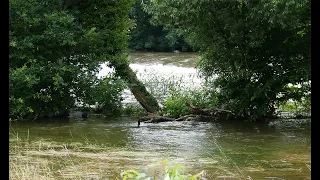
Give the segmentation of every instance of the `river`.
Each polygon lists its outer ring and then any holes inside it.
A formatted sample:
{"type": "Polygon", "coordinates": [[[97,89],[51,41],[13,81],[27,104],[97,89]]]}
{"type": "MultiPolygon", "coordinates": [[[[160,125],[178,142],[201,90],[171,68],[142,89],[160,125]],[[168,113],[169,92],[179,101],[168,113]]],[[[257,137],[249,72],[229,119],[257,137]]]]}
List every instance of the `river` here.
{"type": "MultiPolygon", "coordinates": [[[[145,172],[150,171],[152,164],[163,160],[167,158],[171,163],[183,165],[188,173],[195,174],[205,169],[206,179],[283,179],[294,180],[311,179],[311,148],[310,119],[280,119],[269,122],[262,122],[258,123],[248,122],[243,123],[232,121],[211,123],[207,122],[166,122],[153,124],[147,123],[141,123],[140,127],[137,127],[137,119],[132,117],[125,117],[109,118],[92,115],[85,120],[80,118],[58,119],[53,119],[49,121],[43,121],[19,123],[10,122],[10,154],[9,162],[22,162],[21,166],[28,164],[46,164],[52,173],[53,179],[120,179],[120,174],[123,170],[134,169],[145,172]],[[19,149],[16,145],[23,142],[27,142],[24,149],[19,149]]],[[[134,53],[131,57],[133,61],[130,66],[137,72],[138,77],[146,81],[150,76],[144,77],[143,73],[155,72],[165,80],[173,76],[185,83],[193,87],[200,86],[202,82],[194,69],[196,54],[190,53],[134,53]]],[[[128,92],[125,103],[135,103],[128,92]]],[[[102,69],[100,77],[110,70],[102,69]]]]}
{"type": "MultiPolygon", "coordinates": [[[[133,52],[129,57],[130,62],[131,60],[130,66],[132,70],[136,72],[138,79],[145,83],[148,91],[152,93],[158,100],[161,103],[169,92],[169,83],[175,86],[178,85],[180,90],[188,90],[201,87],[204,82],[198,75],[197,69],[195,69],[197,58],[197,53],[187,53],[153,52],[133,52]]],[[[125,105],[134,105],[138,104],[138,103],[129,89],[125,89],[122,95],[124,100],[123,103],[125,105]]],[[[99,71],[98,77],[103,77],[114,71],[105,64],[104,63],[100,72],[99,71]]]]}

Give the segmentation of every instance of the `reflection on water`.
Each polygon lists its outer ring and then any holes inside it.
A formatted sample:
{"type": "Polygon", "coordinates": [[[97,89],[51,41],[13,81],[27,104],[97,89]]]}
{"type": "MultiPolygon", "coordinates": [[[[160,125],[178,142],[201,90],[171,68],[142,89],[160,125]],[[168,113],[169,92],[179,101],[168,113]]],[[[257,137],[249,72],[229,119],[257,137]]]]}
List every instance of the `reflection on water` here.
{"type": "MultiPolygon", "coordinates": [[[[28,123],[10,123],[10,132],[19,133],[19,136],[26,137],[28,132],[31,141],[36,141],[40,139],[61,144],[70,144],[93,145],[106,149],[101,151],[99,157],[104,157],[103,153],[107,153],[109,158],[115,158],[112,162],[117,169],[105,169],[119,176],[119,169],[126,169],[134,167],[142,169],[152,162],[159,161],[166,157],[175,162],[183,164],[189,167],[194,172],[199,172],[204,169],[208,175],[216,178],[220,177],[242,175],[249,176],[254,179],[263,179],[266,177],[277,177],[287,179],[310,179],[310,171],[306,166],[311,164],[310,155],[310,127],[305,120],[286,120],[290,128],[283,128],[278,121],[271,123],[252,123],[222,122],[213,123],[203,122],[166,122],[153,124],[149,123],[142,123],[138,129],[136,119],[123,117],[119,118],[106,119],[94,117],[89,117],[87,121],[72,119],[62,122],[42,123],[38,122],[28,123]]],[[[85,152],[79,154],[76,156],[85,156],[85,152]]]]}

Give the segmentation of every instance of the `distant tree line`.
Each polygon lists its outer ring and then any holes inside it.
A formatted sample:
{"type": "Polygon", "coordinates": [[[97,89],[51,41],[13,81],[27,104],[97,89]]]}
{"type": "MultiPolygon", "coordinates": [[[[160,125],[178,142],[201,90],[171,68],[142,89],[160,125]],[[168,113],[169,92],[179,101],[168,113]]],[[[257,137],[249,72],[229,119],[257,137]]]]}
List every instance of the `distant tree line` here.
{"type": "Polygon", "coordinates": [[[143,51],[158,51],[167,52],[165,51],[171,52],[176,50],[179,51],[196,51],[187,42],[185,36],[181,33],[179,29],[173,28],[167,28],[161,25],[155,25],[150,23],[151,15],[144,11],[142,5],[141,0],[136,0],[134,7],[131,13],[130,12],[130,17],[136,22],[130,33],[129,46],[130,50],[143,51]]]}

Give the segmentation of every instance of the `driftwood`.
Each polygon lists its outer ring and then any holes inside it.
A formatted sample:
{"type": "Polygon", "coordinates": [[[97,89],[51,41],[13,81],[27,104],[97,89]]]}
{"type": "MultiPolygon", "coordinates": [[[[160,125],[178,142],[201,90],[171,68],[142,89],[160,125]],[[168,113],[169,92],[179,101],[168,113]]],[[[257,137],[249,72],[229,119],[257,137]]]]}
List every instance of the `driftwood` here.
{"type": "Polygon", "coordinates": [[[192,112],[192,114],[187,115],[176,118],[169,117],[157,115],[158,114],[148,113],[148,116],[140,117],[138,121],[138,127],[140,124],[140,122],[151,123],[155,123],[173,121],[213,121],[222,116],[226,114],[233,114],[233,112],[228,110],[220,109],[207,109],[194,106],[191,104],[186,103],[186,106],[189,107],[192,112]]]}
{"type": "Polygon", "coordinates": [[[170,121],[175,121],[175,118],[172,118],[158,115],[154,114],[150,114],[147,116],[139,118],[139,120],[140,122],[151,123],[165,122],[170,121]]]}
{"type": "Polygon", "coordinates": [[[175,121],[187,121],[192,119],[193,118],[197,117],[197,115],[191,114],[189,115],[182,116],[180,117],[175,119],[175,121]]]}

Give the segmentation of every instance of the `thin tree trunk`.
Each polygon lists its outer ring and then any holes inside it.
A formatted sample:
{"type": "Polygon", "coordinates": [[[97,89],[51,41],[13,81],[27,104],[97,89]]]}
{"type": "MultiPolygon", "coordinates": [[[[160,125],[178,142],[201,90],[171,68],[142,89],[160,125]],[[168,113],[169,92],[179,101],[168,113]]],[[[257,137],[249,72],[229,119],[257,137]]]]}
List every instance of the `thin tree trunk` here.
{"type": "Polygon", "coordinates": [[[160,110],[160,107],[156,99],[147,91],[145,86],[137,77],[134,71],[130,68],[128,63],[123,63],[119,65],[118,66],[114,65],[116,73],[124,80],[127,81],[128,85],[129,88],[135,97],[136,99],[140,104],[147,112],[154,113],[159,110],[160,110]]]}

